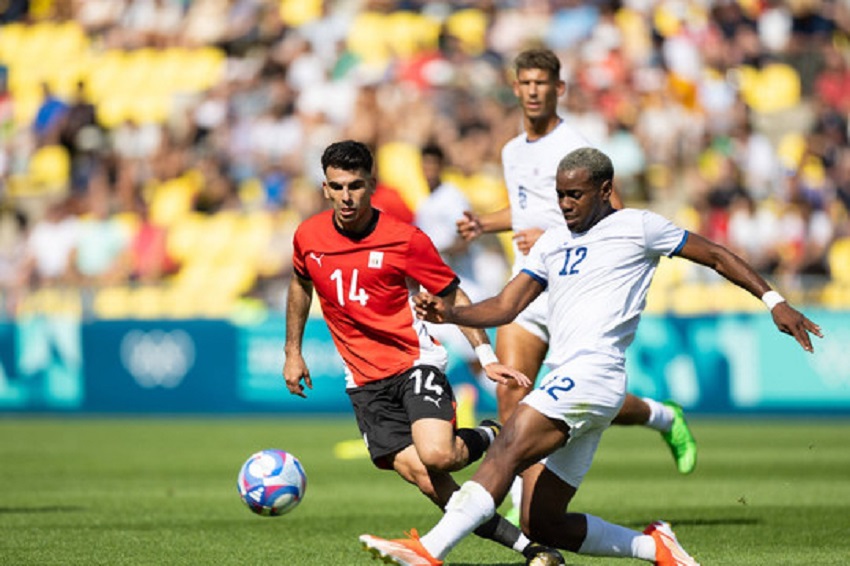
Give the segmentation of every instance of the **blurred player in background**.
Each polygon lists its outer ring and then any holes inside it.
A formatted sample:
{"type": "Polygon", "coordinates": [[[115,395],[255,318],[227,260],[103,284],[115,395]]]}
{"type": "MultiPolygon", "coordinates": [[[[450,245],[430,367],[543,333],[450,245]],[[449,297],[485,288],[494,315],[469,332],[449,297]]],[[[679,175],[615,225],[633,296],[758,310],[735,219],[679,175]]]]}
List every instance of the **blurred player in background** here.
{"type": "MultiPolygon", "coordinates": [[[[473,240],[482,234],[513,230],[514,254],[513,276],[523,269],[530,249],[547,228],[563,227],[564,221],[554,192],[555,174],[560,158],[571,150],[592,145],[557,114],[558,99],[564,94],[566,87],[560,76],[560,62],[554,53],[545,49],[532,49],[520,53],[515,61],[515,80],[513,88],[523,112],[524,132],[508,142],[502,150],[502,160],[510,207],[489,214],[479,215],[468,212],[457,224],[457,230],[466,240],[473,240]]],[[[534,379],[538,375],[549,348],[549,334],[547,316],[547,296],[545,292],[515,319],[497,329],[496,352],[500,360],[534,379]]],[[[672,451],[679,471],[684,474],[692,472],[696,464],[696,443],[687,425],[681,407],[670,401],[663,403],[629,394],[613,424],[644,425],[660,432],[672,451]]],[[[500,421],[504,424],[530,389],[511,383],[496,386],[500,421]]],[[[512,490],[513,509],[508,515],[514,521],[520,505],[521,481],[518,477],[512,490]]]]}
{"type": "MultiPolygon", "coordinates": [[[[464,194],[457,186],[443,179],[446,157],[441,147],[433,143],[422,146],[421,153],[422,171],[430,193],[418,206],[414,222],[432,241],[444,260],[458,276],[462,287],[472,301],[481,300],[497,292],[500,287],[493,289],[480,276],[481,270],[507,270],[502,257],[491,257],[478,242],[467,241],[457,233],[456,224],[472,206],[464,194]]],[[[457,327],[453,325],[428,325],[429,333],[448,347],[450,354],[454,353],[464,361],[470,373],[484,390],[496,396],[496,383],[487,378],[473,349],[457,327]]],[[[462,384],[455,389],[458,396],[458,422],[474,421],[476,390],[472,384],[462,384]]]]}
{"type": "MultiPolygon", "coordinates": [[[[366,145],[352,140],[328,145],[322,156],[324,194],[332,208],[301,223],[294,236],[293,266],[295,274],[290,285],[287,307],[284,376],[289,393],[305,397],[305,387],[312,388],[311,376],[302,354],[302,339],[315,289],[324,317],[346,369],[347,390],[361,433],[376,467],[393,470],[442,508],[458,486],[450,474],[479,459],[498,432],[498,424],[487,420],[475,429],[456,429],[453,393],[445,374],[446,353],[427,332],[422,321],[415,317],[410,299],[411,281],[448,301],[469,304],[455,273],[445,264],[424,232],[372,207],[371,197],[375,187],[372,156],[366,145]]],[[[559,553],[531,543],[515,526],[496,515],[475,532],[530,557],[540,554],[551,564],[563,563],[559,553]]],[[[463,329],[465,335],[481,354],[485,372],[494,381],[516,380],[528,387],[529,378],[497,362],[483,330],[463,329]]]]}
{"type": "Polygon", "coordinates": [[[549,363],[553,369],[532,392],[523,399],[494,442],[476,473],[453,495],[440,522],[420,539],[413,530],[407,539],[386,540],[363,534],[361,542],[402,565],[412,553],[424,564],[437,565],[466,534],[491,516],[508,492],[515,474],[525,471],[521,521],[524,532],[543,543],[585,555],[637,558],[663,566],[699,566],[681,546],[668,523],[655,521],[641,533],[586,514],[566,511],[592,462],[601,436],[617,415],[626,398],[625,352],[636,331],[651,280],[661,256],[678,256],[706,266],[765,302],[778,329],[794,337],[806,351],[813,351],[810,334],[822,336],[820,328],[786,302],[753,268],[726,248],[680,228],[658,214],[646,210],[614,208],[611,203],[615,170],[608,156],[593,148],[581,148],[566,155],[557,167],[556,195],[565,224],[548,230],[533,247],[522,270],[497,296],[472,305],[454,305],[426,292],[415,297],[417,315],[436,323],[447,322],[485,328],[509,323],[548,288],[548,309],[552,339],[549,363]]]}

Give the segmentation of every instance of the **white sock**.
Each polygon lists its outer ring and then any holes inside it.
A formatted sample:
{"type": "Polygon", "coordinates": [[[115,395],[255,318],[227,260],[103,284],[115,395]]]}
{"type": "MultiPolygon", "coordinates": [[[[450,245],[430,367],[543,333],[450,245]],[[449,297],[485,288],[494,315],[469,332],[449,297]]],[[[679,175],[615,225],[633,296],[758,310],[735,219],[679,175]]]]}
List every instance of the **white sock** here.
{"type": "Polygon", "coordinates": [[[490,493],[478,483],[471,481],[466,481],[451,497],[446,506],[443,518],[426,534],[420,538],[421,543],[433,557],[442,560],[460,540],[469,534],[495,514],[495,503],[490,493]]]}
{"type": "Polygon", "coordinates": [[[580,554],[597,556],[630,557],[651,561],[655,561],[655,543],[652,537],[616,524],[609,523],[593,515],[585,514],[587,522],[587,535],[578,552],[580,554]]]}
{"type": "Polygon", "coordinates": [[[533,542],[525,536],[521,531],[519,537],[512,547],[515,551],[522,553],[528,545],[533,542]]]}
{"type": "Polygon", "coordinates": [[[652,399],[648,398],[642,398],[643,401],[647,403],[650,408],[650,416],[645,426],[663,433],[670,431],[674,417],[674,413],[670,407],[652,399]]]}
{"type": "Polygon", "coordinates": [[[521,509],[522,495],[523,484],[521,476],[516,476],[511,486],[510,491],[510,495],[513,506],[517,508],[517,509],[521,509]]]}

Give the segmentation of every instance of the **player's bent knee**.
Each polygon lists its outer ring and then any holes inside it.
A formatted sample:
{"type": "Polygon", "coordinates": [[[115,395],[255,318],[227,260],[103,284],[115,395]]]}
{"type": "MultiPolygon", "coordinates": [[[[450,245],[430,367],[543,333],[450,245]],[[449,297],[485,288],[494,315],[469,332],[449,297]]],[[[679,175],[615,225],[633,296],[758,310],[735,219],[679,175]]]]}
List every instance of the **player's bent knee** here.
{"type": "Polygon", "coordinates": [[[419,456],[423,464],[427,469],[435,471],[453,471],[458,465],[458,456],[451,450],[432,447],[418,448],[419,456]]]}

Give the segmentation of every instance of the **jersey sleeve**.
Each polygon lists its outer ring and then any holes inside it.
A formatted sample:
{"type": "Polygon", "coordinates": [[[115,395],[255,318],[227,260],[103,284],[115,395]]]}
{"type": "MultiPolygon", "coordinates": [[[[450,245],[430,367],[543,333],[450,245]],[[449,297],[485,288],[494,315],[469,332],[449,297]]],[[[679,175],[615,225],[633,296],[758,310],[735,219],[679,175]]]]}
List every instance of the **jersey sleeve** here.
{"type": "Polygon", "coordinates": [[[293,265],[293,270],[298,277],[308,280],[310,279],[305,263],[304,255],[301,243],[303,237],[302,230],[297,229],[293,237],[293,255],[292,259],[293,265]]]}
{"type": "Polygon", "coordinates": [[[544,259],[547,248],[549,250],[552,230],[546,230],[532,247],[525,261],[523,269],[521,271],[529,275],[545,288],[548,286],[548,274],[544,259]]]}
{"type": "Polygon", "coordinates": [[[407,275],[416,281],[429,292],[438,295],[443,295],[457,287],[459,280],[453,270],[445,264],[433,243],[424,232],[416,228],[411,235],[406,262],[407,275]]]}
{"type": "Polygon", "coordinates": [[[649,211],[643,211],[642,217],[644,236],[647,254],[651,256],[658,256],[665,255],[670,257],[676,254],[681,250],[688,238],[688,232],[657,213],[649,211]]]}

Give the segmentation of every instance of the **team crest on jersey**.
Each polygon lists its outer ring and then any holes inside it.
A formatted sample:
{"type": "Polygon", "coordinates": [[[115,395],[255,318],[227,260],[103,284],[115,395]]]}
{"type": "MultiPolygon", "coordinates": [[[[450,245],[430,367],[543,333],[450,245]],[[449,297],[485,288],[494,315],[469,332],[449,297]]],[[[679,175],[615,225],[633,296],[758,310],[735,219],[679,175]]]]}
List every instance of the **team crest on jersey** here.
{"type": "Polygon", "coordinates": [[[369,253],[368,268],[379,269],[382,267],[384,253],[379,251],[373,251],[369,253]]]}

